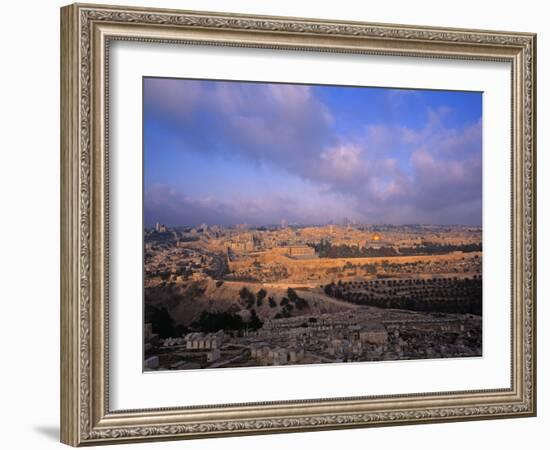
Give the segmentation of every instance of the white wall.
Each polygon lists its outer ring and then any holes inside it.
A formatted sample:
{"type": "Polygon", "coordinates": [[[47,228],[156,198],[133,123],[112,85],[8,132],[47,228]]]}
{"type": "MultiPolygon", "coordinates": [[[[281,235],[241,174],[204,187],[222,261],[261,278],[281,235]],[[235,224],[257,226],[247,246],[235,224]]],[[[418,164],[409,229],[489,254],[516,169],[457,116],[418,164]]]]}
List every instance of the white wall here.
{"type": "MultiPolygon", "coordinates": [[[[2,363],[0,407],[3,448],[58,449],[59,379],[59,116],[59,8],[63,1],[26,1],[2,4],[1,46],[3,55],[0,74],[1,154],[0,174],[2,215],[0,222],[1,308],[1,341],[0,359],[2,363]]],[[[550,78],[550,32],[542,30],[550,17],[542,2],[527,0],[521,2],[465,0],[460,2],[412,1],[359,2],[350,0],[320,3],[294,0],[234,0],[136,1],[127,4],[150,6],[325,18],[539,32],[538,45],[539,200],[550,186],[550,177],[545,177],[545,169],[550,163],[548,153],[548,134],[544,126],[550,119],[550,97],[546,80],[550,78]]],[[[545,326],[539,326],[539,417],[535,418],[281,435],[151,444],[143,444],[138,448],[236,449],[269,448],[331,448],[345,446],[349,448],[395,448],[450,449],[479,448],[485,443],[500,449],[547,448],[541,440],[548,435],[550,397],[547,379],[550,356],[546,347],[550,334],[545,326]]],[[[539,231],[539,324],[543,325],[550,312],[544,301],[550,287],[543,282],[549,267],[548,257],[544,257],[550,243],[545,231],[549,225],[549,208],[539,201],[538,227],[539,231]]]]}

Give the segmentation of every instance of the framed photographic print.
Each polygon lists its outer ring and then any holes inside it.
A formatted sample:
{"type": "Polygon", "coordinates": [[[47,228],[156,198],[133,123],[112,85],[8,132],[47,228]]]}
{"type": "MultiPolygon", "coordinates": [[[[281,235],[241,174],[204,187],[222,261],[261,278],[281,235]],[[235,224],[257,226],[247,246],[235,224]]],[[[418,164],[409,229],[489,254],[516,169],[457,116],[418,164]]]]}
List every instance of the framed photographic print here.
{"type": "Polygon", "coordinates": [[[536,35],[528,33],[457,29],[75,4],[61,9],[62,319],[61,440],[73,446],[99,444],[527,416],[536,415],[535,286],[535,131],[536,35]]]}

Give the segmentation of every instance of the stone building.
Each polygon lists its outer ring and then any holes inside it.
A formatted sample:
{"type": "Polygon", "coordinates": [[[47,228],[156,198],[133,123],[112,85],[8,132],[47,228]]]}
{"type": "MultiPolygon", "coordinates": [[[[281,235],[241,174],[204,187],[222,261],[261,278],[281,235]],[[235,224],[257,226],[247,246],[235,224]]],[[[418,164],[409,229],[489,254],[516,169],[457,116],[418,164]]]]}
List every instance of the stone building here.
{"type": "Polygon", "coordinates": [[[291,258],[301,259],[314,258],[316,255],[314,248],[306,245],[292,245],[287,248],[287,256],[291,258]]]}
{"type": "Polygon", "coordinates": [[[215,333],[209,333],[205,334],[200,332],[189,333],[183,338],[185,342],[186,348],[188,350],[196,350],[200,351],[221,349],[220,348],[223,342],[224,334],[222,330],[215,333]]]}

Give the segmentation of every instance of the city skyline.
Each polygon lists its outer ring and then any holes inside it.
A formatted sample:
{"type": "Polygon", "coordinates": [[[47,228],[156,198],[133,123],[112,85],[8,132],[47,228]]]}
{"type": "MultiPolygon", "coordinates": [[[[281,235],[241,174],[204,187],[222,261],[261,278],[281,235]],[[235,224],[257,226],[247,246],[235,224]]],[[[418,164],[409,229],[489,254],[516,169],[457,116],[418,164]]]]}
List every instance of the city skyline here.
{"type": "Polygon", "coordinates": [[[397,228],[404,227],[430,227],[453,228],[471,228],[482,229],[481,225],[472,225],[457,223],[452,224],[422,223],[404,223],[400,224],[388,223],[383,223],[348,221],[344,218],[341,222],[330,220],[324,223],[316,223],[306,224],[294,222],[288,222],[283,219],[278,223],[250,223],[242,222],[226,225],[222,225],[218,223],[206,223],[206,222],[190,224],[167,224],[157,221],[145,226],[144,229],[152,229],[161,226],[171,229],[201,228],[205,225],[209,227],[234,228],[245,226],[255,228],[266,228],[270,229],[287,228],[309,228],[333,226],[338,227],[352,226],[357,227],[372,227],[376,228],[385,227],[393,227],[397,228]]]}
{"type": "Polygon", "coordinates": [[[377,88],[144,78],[144,224],[150,228],[157,222],[170,226],[195,226],[202,224],[228,226],[245,223],[255,226],[275,225],[286,219],[288,224],[313,225],[349,222],[377,224],[481,225],[482,133],[482,94],[477,92],[432,91],[377,88]]]}

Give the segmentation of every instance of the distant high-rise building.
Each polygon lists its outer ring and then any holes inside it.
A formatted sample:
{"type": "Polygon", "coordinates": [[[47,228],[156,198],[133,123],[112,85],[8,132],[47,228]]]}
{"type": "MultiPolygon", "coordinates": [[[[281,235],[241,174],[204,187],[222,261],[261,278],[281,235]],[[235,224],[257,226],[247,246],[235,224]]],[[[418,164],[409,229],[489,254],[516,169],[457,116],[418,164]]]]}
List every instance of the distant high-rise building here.
{"type": "Polygon", "coordinates": [[[281,222],[281,228],[284,229],[288,227],[288,223],[286,219],[282,219],[281,222]]]}

